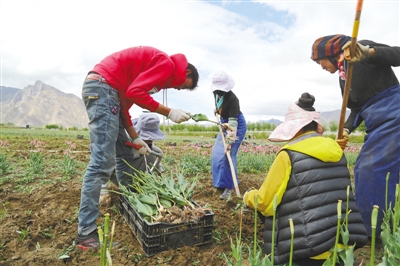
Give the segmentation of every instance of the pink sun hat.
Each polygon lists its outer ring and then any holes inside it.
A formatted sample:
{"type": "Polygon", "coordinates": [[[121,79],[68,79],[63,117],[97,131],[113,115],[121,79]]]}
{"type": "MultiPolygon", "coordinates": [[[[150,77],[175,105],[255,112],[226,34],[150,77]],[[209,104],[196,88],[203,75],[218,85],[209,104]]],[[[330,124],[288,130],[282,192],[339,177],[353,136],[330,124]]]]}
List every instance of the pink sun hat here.
{"type": "Polygon", "coordinates": [[[312,111],[307,111],[298,106],[295,102],[289,106],[289,107],[285,117],[285,122],[277,126],[271,134],[268,139],[269,140],[275,142],[279,142],[288,141],[292,139],[303,127],[307,125],[313,121],[317,122],[318,125],[317,132],[322,135],[323,131],[323,126],[319,123],[320,116],[320,112],[312,111]]]}

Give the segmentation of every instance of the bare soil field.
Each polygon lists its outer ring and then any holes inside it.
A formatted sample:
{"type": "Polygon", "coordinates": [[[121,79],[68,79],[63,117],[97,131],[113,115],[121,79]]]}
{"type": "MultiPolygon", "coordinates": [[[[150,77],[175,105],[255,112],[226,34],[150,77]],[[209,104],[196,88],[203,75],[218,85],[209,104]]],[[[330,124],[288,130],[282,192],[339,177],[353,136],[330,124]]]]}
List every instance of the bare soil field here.
{"type": "MultiPolygon", "coordinates": [[[[0,265],[24,266],[29,265],[99,265],[99,253],[95,251],[82,251],[71,246],[77,232],[77,216],[79,208],[81,184],[84,171],[89,160],[89,142],[87,138],[69,140],[76,143],[75,155],[78,171],[71,179],[64,179],[57,165],[57,160],[62,160],[66,147],[63,138],[48,138],[41,140],[46,142],[44,153],[44,175],[26,182],[27,189],[22,189],[24,176],[28,175],[26,163],[31,149],[29,142],[34,138],[26,137],[0,135],[0,139],[8,142],[8,146],[1,149],[0,153],[6,153],[12,165],[8,173],[1,175],[0,192],[0,265]],[[62,253],[68,254],[69,258],[59,259],[62,253]]],[[[116,221],[116,232],[113,240],[120,244],[112,250],[113,265],[226,265],[223,255],[231,256],[230,238],[235,240],[239,232],[240,220],[242,220],[242,237],[244,243],[251,244],[253,240],[254,228],[254,212],[244,212],[242,218],[237,207],[241,200],[235,197],[228,201],[219,200],[220,191],[214,188],[211,181],[211,172],[207,178],[200,179],[192,199],[201,206],[210,205],[214,211],[213,240],[211,244],[199,246],[189,246],[167,251],[148,257],[144,254],[139,242],[119,211],[119,195],[111,193],[111,204],[104,206],[100,206],[101,214],[98,220],[98,224],[102,224],[105,213],[109,213],[112,221],[116,221]]],[[[252,187],[259,187],[266,173],[261,174],[239,174],[241,193],[252,187]]],[[[177,141],[176,146],[171,146],[166,142],[162,142],[157,145],[162,148],[164,154],[178,158],[182,153],[195,152],[187,149],[186,143],[177,141]]],[[[356,265],[369,263],[370,246],[365,246],[354,253],[356,265]]],[[[258,223],[258,242],[262,246],[262,225],[258,223]]],[[[380,258],[378,249],[376,257],[380,258]]]]}

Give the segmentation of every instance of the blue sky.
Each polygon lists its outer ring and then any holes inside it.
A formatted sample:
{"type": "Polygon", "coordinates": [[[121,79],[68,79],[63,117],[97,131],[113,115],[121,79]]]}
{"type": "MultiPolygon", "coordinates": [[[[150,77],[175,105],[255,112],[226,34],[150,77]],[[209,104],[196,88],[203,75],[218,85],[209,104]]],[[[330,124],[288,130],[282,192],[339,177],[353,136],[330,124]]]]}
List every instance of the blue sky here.
{"type": "MultiPolygon", "coordinates": [[[[213,98],[210,89],[212,74],[220,70],[226,71],[235,81],[236,85],[233,90],[240,100],[241,108],[248,121],[266,120],[272,118],[282,119],[289,105],[298,99],[303,92],[309,92],[316,97],[315,107],[319,111],[340,110],[342,101],[338,81],[338,75],[328,73],[310,59],[311,45],[318,37],[340,33],[351,35],[355,14],[356,0],[332,1],[325,0],[303,1],[296,0],[260,1],[128,0],[0,0],[0,85],[23,89],[39,80],[66,93],[72,93],[80,97],[82,83],[88,71],[106,56],[116,51],[138,45],[153,46],[169,54],[182,53],[198,68],[200,75],[199,87],[193,92],[167,90],[168,106],[213,117],[213,98]]],[[[394,46],[400,46],[400,1],[364,0],[358,39],[368,39],[394,46]]],[[[130,110],[133,117],[138,116],[142,110],[136,106],[130,110]]],[[[153,95],[157,101],[163,102],[163,93],[153,95]]],[[[400,79],[400,67],[394,69],[400,79]]]]}
{"type": "Polygon", "coordinates": [[[285,28],[288,28],[294,23],[295,17],[294,15],[290,15],[288,11],[280,11],[273,8],[267,5],[258,2],[250,1],[203,1],[221,7],[227,10],[241,15],[247,17],[251,21],[255,22],[266,21],[274,23],[285,28]]]}

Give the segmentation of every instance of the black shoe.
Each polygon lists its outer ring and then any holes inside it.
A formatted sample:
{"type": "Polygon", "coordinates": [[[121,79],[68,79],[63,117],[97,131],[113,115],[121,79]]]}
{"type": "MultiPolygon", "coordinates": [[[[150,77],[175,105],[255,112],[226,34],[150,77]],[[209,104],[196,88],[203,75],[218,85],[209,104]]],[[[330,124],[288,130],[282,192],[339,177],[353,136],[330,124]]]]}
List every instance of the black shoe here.
{"type": "Polygon", "coordinates": [[[91,249],[95,249],[99,248],[100,244],[97,229],[90,233],[91,234],[84,236],[82,236],[79,234],[78,233],[75,239],[76,247],[78,247],[82,249],[83,250],[91,249]]]}

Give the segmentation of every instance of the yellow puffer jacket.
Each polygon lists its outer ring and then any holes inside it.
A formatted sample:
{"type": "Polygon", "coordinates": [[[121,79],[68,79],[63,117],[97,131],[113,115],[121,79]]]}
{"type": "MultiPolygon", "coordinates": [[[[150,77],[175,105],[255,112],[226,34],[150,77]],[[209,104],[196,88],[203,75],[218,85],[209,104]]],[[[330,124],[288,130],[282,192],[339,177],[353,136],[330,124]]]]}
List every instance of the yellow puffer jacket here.
{"type": "Polygon", "coordinates": [[[277,195],[277,206],[280,202],[285,191],[291,172],[291,163],[288,154],[285,150],[291,150],[301,152],[316,158],[324,162],[338,162],[341,158],[343,153],[339,145],[332,139],[324,137],[311,137],[311,134],[315,134],[315,132],[308,132],[294,139],[281,148],[267,175],[265,180],[259,190],[255,189],[247,192],[244,196],[244,201],[246,205],[254,209],[254,201],[255,195],[258,195],[258,210],[266,217],[273,215],[273,200],[276,193],[277,195]]]}

